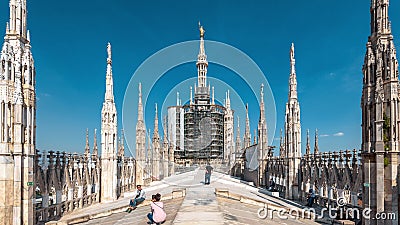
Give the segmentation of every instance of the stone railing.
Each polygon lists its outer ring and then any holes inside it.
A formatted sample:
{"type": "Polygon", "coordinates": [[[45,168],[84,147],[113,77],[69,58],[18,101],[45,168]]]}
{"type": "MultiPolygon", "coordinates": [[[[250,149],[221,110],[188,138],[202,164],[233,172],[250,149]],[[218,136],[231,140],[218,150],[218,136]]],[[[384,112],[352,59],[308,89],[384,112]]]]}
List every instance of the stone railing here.
{"type": "MultiPolygon", "coordinates": [[[[62,152],[56,152],[52,151],[42,154],[37,150],[34,168],[35,182],[30,185],[34,185],[36,191],[35,202],[36,224],[42,224],[45,222],[58,219],[64,215],[76,210],[87,207],[100,201],[100,181],[101,167],[100,158],[95,154],[73,154],[62,152]]],[[[126,157],[118,157],[117,165],[118,171],[117,175],[118,185],[118,197],[124,193],[135,188],[135,159],[126,157]]]]}
{"type": "Polygon", "coordinates": [[[287,174],[286,160],[284,158],[276,157],[269,157],[267,161],[265,174],[267,182],[267,186],[268,185],[271,178],[275,181],[275,186],[274,190],[280,192],[280,196],[284,196],[284,195],[286,191],[286,181],[285,181],[287,174]]]}
{"type": "Polygon", "coordinates": [[[357,207],[361,207],[362,175],[361,166],[357,150],[345,150],[347,151],[327,152],[316,154],[305,155],[301,160],[299,175],[299,196],[301,200],[306,200],[308,191],[311,187],[316,191],[317,197],[317,204],[323,207],[332,206],[334,207],[339,199],[341,199],[341,204],[357,207]]]}
{"type": "MultiPolygon", "coordinates": [[[[310,187],[314,190],[317,196],[316,203],[322,207],[335,206],[340,197],[344,204],[360,208],[361,204],[362,180],[361,165],[359,159],[357,150],[347,151],[330,152],[326,152],[315,154],[304,155],[300,160],[299,170],[296,173],[298,200],[305,202],[307,198],[310,187]]],[[[280,157],[270,157],[267,161],[265,174],[268,181],[272,178],[276,184],[274,189],[280,192],[281,196],[284,196],[286,189],[286,179],[288,175],[288,160],[280,157]]]]}

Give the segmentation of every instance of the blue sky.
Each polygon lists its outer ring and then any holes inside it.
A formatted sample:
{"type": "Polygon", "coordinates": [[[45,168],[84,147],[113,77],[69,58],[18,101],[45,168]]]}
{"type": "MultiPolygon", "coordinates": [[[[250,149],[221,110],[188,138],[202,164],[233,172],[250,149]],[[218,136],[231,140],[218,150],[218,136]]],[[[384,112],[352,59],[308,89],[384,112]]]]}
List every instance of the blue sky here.
{"type": "MultiPolygon", "coordinates": [[[[294,41],[296,49],[296,64],[304,146],[306,129],[310,129],[312,135],[318,127],[320,148],[324,151],[361,147],[361,113],[360,104],[362,81],[361,71],[369,29],[369,1],[321,0],[297,1],[291,0],[267,1],[177,1],[173,4],[169,1],[130,1],[116,0],[80,1],[57,1],[28,1],[29,16],[28,21],[37,72],[37,148],[41,150],[62,150],[81,153],[84,149],[86,128],[100,130],[100,113],[105,90],[106,46],[108,41],[112,43],[113,55],[114,93],[119,116],[119,129],[121,125],[122,105],[126,87],[134,72],[144,60],[159,50],[175,43],[198,39],[197,22],[201,21],[206,30],[206,39],[226,43],[239,49],[252,58],[265,74],[274,95],[277,113],[277,131],[283,126],[285,104],[287,100],[289,68],[289,46],[294,41]]],[[[389,13],[396,47],[400,47],[400,2],[391,0],[389,13]]],[[[195,63],[182,65],[168,72],[172,76],[196,76],[195,63]]],[[[153,130],[153,102],[161,102],[164,95],[153,95],[147,108],[147,125],[153,130]]],[[[250,101],[251,130],[255,129],[258,119],[258,108],[250,95],[241,97],[250,101]]],[[[4,31],[8,15],[8,1],[0,1],[0,30],[4,31]]],[[[229,70],[210,63],[208,76],[230,74],[229,70]]]]}

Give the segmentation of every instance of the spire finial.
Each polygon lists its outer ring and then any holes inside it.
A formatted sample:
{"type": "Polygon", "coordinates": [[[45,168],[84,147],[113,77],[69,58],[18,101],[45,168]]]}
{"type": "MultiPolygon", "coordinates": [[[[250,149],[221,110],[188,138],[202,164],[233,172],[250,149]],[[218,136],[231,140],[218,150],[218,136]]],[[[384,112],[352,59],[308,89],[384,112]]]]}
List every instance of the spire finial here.
{"type": "Polygon", "coordinates": [[[307,138],[306,151],[306,155],[309,155],[310,153],[310,142],[309,129],[307,129],[307,138]]]}
{"type": "Polygon", "coordinates": [[[314,154],[318,154],[319,153],[318,138],[318,129],[316,129],[315,132],[315,143],[314,150],[314,154]]]}
{"type": "Polygon", "coordinates": [[[167,138],[167,116],[164,116],[163,121],[163,133],[164,143],[167,143],[168,139],[167,138]]]}
{"type": "Polygon", "coordinates": [[[261,102],[264,102],[264,85],[262,82],[261,87],[260,94],[261,98],[261,102]]]}
{"type": "Polygon", "coordinates": [[[30,44],[30,32],[31,31],[27,30],[27,40],[30,44]]]}
{"type": "Polygon", "coordinates": [[[9,22],[6,22],[6,33],[10,32],[9,31],[9,22]]]}
{"type": "Polygon", "coordinates": [[[156,131],[158,135],[158,110],[157,103],[155,103],[155,112],[154,127],[155,125],[154,130],[155,133],[156,131]]]}
{"type": "Polygon", "coordinates": [[[112,69],[111,50],[111,45],[109,42],[107,45],[107,51],[108,55],[107,60],[106,79],[106,89],[105,98],[105,102],[114,102],[113,87],[112,69]]]}
{"type": "Polygon", "coordinates": [[[226,108],[229,109],[230,109],[230,92],[228,88],[226,95],[226,108]]]}
{"type": "Polygon", "coordinates": [[[214,89],[214,85],[212,88],[212,105],[216,104],[215,103],[214,89]]]}
{"type": "Polygon", "coordinates": [[[295,73],[295,56],[294,43],[292,43],[291,46],[290,53],[290,57],[291,71],[291,75],[295,73]]]}
{"type": "Polygon", "coordinates": [[[137,121],[138,119],[138,124],[141,123],[143,123],[143,111],[142,94],[142,86],[141,82],[139,82],[138,87],[139,96],[138,97],[138,114],[137,121]]]}
{"type": "Polygon", "coordinates": [[[107,54],[108,52],[107,63],[110,64],[111,64],[112,60],[112,51],[110,42],[108,42],[107,47],[107,54]]]}
{"type": "Polygon", "coordinates": [[[208,86],[207,85],[207,66],[208,68],[207,56],[205,52],[204,41],[204,31],[203,27],[199,22],[200,38],[200,43],[199,52],[196,64],[197,69],[198,73],[198,86],[199,88],[208,86]]]}
{"type": "Polygon", "coordinates": [[[203,39],[204,37],[205,30],[204,29],[199,20],[199,24],[198,22],[199,26],[200,38],[203,39]]]}
{"type": "Polygon", "coordinates": [[[90,152],[89,141],[89,132],[87,127],[86,132],[86,142],[85,149],[85,153],[86,157],[90,152]]]}
{"type": "Polygon", "coordinates": [[[282,134],[283,132],[281,128],[280,130],[280,149],[279,147],[280,153],[280,157],[284,157],[284,142],[282,134]]]}
{"type": "Polygon", "coordinates": [[[190,104],[193,104],[193,100],[192,89],[192,85],[190,88],[190,104]]]}
{"type": "Polygon", "coordinates": [[[237,117],[237,124],[236,139],[236,144],[235,149],[236,153],[240,153],[238,152],[240,151],[242,147],[241,148],[240,132],[240,119],[238,115],[237,117]]]}
{"type": "Polygon", "coordinates": [[[292,43],[291,46],[290,57],[292,62],[294,59],[294,43],[292,43]]]}
{"type": "Polygon", "coordinates": [[[107,44],[107,54],[109,59],[111,59],[111,45],[109,41],[107,44]]]}
{"type": "Polygon", "coordinates": [[[99,155],[98,154],[97,139],[97,129],[94,129],[94,140],[93,153],[91,153],[95,156],[99,155]]]}
{"type": "Polygon", "coordinates": [[[246,121],[244,141],[244,147],[246,148],[250,146],[251,144],[251,135],[250,126],[248,110],[248,102],[246,105],[246,121]]]}
{"type": "Polygon", "coordinates": [[[141,98],[142,94],[142,90],[141,81],[139,84],[139,89],[138,87],[139,91],[139,95],[141,98]]]}
{"type": "Polygon", "coordinates": [[[289,88],[289,99],[297,99],[297,83],[295,67],[295,63],[294,48],[294,44],[292,43],[290,51],[290,69],[289,88]]]}

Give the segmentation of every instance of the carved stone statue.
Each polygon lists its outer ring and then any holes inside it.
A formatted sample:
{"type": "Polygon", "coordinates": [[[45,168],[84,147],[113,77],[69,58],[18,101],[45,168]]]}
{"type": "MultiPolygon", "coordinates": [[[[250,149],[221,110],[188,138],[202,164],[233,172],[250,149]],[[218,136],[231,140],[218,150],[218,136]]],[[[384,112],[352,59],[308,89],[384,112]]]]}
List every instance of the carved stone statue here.
{"type": "Polygon", "coordinates": [[[293,42],[290,50],[290,61],[293,62],[294,60],[294,45],[293,42]]]}
{"type": "Polygon", "coordinates": [[[201,38],[205,36],[204,35],[205,31],[203,27],[200,23],[199,21],[199,26],[200,36],[201,38]]]}
{"type": "Polygon", "coordinates": [[[107,46],[108,59],[111,59],[111,55],[112,57],[111,52],[111,45],[109,42],[107,46]]]}

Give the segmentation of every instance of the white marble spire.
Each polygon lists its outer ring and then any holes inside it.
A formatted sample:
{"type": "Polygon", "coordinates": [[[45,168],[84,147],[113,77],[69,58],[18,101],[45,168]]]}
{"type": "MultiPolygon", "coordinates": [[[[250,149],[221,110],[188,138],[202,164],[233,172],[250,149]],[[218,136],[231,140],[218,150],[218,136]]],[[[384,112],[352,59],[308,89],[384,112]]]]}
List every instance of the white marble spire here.
{"type": "Polygon", "coordinates": [[[21,37],[22,39],[26,40],[27,30],[27,7],[26,0],[10,0],[9,4],[10,12],[9,20],[8,24],[7,35],[17,35],[21,37]]]}
{"type": "Polygon", "coordinates": [[[242,150],[241,140],[240,133],[240,119],[238,115],[237,120],[237,125],[236,138],[235,147],[236,145],[235,150],[235,151],[237,155],[240,151],[241,150],[242,150]]]}
{"type": "Polygon", "coordinates": [[[193,103],[193,99],[192,86],[190,88],[190,105],[194,104],[193,103]]]}
{"type": "Polygon", "coordinates": [[[94,129],[94,137],[93,150],[92,155],[93,157],[97,157],[98,156],[98,152],[97,139],[97,129],[94,129]]]}
{"type": "MultiPolygon", "coordinates": [[[[35,218],[32,197],[34,194],[34,188],[25,188],[22,184],[34,182],[34,176],[32,174],[36,149],[36,76],[33,56],[31,50],[31,46],[27,38],[27,7],[26,0],[9,0],[9,20],[6,24],[6,29],[0,53],[0,101],[2,105],[0,108],[1,121],[5,121],[0,124],[0,155],[6,158],[0,164],[0,171],[14,171],[4,175],[0,180],[0,186],[5,190],[15,190],[9,195],[5,195],[0,202],[0,220],[5,224],[32,224],[35,218]]],[[[43,203],[45,208],[47,203],[43,203]]]]}
{"type": "Polygon", "coordinates": [[[310,155],[310,149],[311,151],[310,142],[309,129],[307,129],[307,138],[306,151],[306,155],[310,155]]]}
{"type": "Polygon", "coordinates": [[[316,129],[315,132],[315,137],[314,150],[314,154],[318,154],[319,152],[318,137],[318,129],[316,129]]]}
{"type": "Polygon", "coordinates": [[[117,123],[117,112],[114,100],[113,89],[113,79],[111,67],[111,45],[109,42],[107,45],[107,61],[106,84],[105,98],[103,104],[102,110],[101,131],[101,197],[102,201],[111,201],[116,200],[117,196],[117,179],[116,175],[117,171],[117,150],[118,146],[117,123]]]}
{"type": "Polygon", "coordinates": [[[250,146],[251,144],[251,136],[249,117],[248,108],[248,104],[246,104],[246,122],[245,126],[244,143],[244,148],[246,148],[250,146]]]}
{"type": "Polygon", "coordinates": [[[225,106],[227,109],[231,109],[230,95],[230,91],[228,90],[226,93],[226,97],[225,106]]]}
{"type": "Polygon", "coordinates": [[[207,83],[207,70],[208,64],[207,57],[205,52],[204,41],[204,35],[205,31],[203,27],[199,21],[200,40],[200,45],[198,57],[196,65],[197,66],[198,74],[198,87],[206,87],[207,83]]]}
{"type": "MultiPolygon", "coordinates": [[[[264,94],[264,84],[261,84],[260,91],[260,114],[258,126],[259,142],[265,154],[266,154],[266,151],[268,151],[268,135],[267,122],[265,117],[265,113],[264,94]]],[[[264,158],[267,156],[265,155],[262,157],[264,158]]]]}
{"type": "MultiPolygon", "coordinates": [[[[399,110],[400,106],[399,65],[396,53],[394,37],[391,31],[391,26],[389,16],[389,0],[371,0],[370,13],[370,19],[371,33],[368,39],[363,68],[363,86],[361,102],[362,116],[362,145],[363,183],[368,185],[363,187],[363,204],[365,208],[369,208],[373,213],[390,212],[397,215],[399,214],[398,198],[400,192],[398,188],[394,188],[398,183],[398,179],[400,147],[400,121],[399,110]]],[[[399,224],[399,218],[395,220],[385,221],[385,224],[399,224]]],[[[375,220],[364,219],[365,224],[376,224],[375,220]]]]}
{"type": "Polygon", "coordinates": [[[300,112],[300,108],[297,96],[297,85],[295,67],[294,48],[294,44],[292,43],[290,51],[290,61],[291,69],[290,67],[289,89],[288,100],[286,104],[285,119],[285,156],[288,160],[288,172],[289,174],[286,180],[286,187],[288,187],[286,190],[285,197],[291,199],[296,198],[296,193],[295,189],[298,184],[296,174],[299,168],[301,155],[301,131],[300,112]]]}
{"type": "Polygon", "coordinates": [[[158,129],[159,124],[158,117],[158,113],[157,104],[155,104],[155,111],[154,126],[152,144],[152,172],[153,180],[159,180],[160,178],[160,166],[161,152],[161,148],[159,132],[159,127],[158,129]]]}
{"type": "Polygon", "coordinates": [[[215,104],[215,100],[214,89],[214,85],[212,88],[212,100],[211,104],[214,105],[215,104]]]}
{"type": "Polygon", "coordinates": [[[137,164],[136,179],[137,184],[144,184],[144,175],[146,163],[146,146],[145,148],[146,142],[146,130],[145,126],[143,113],[142,94],[142,87],[141,83],[139,83],[138,88],[139,95],[138,104],[138,114],[136,128],[136,160],[137,164]]]}
{"type": "Polygon", "coordinates": [[[371,6],[370,10],[371,16],[371,24],[370,22],[371,30],[371,34],[375,35],[382,34],[390,34],[391,32],[391,24],[389,18],[389,0],[371,0],[371,6]]]}
{"type": "Polygon", "coordinates": [[[113,87],[113,83],[112,64],[111,45],[112,44],[108,43],[107,48],[107,52],[108,56],[107,59],[107,65],[106,80],[106,84],[105,101],[107,101],[114,102],[113,87]]]}
{"type": "Polygon", "coordinates": [[[280,148],[280,152],[279,156],[282,158],[285,158],[285,144],[284,137],[282,135],[282,129],[280,129],[280,146],[279,150],[280,148]]]}
{"type": "Polygon", "coordinates": [[[294,47],[294,43],[292,43],[290,51],[290,70],[289,89],[289,99],[297,99],[297,83],[295,65],[294,47]]]}
{"type": "MultiPolygon", "coordinates": [[[[258,149],[259,153],[258,158],[261,171],[265,171],[266,165],[265,159],[266,160],[267,159],[269,150],[268,147],[268,133],[267,124],[265,116],[264,92],[264,84],[261,84],[260,91],[260,115],[258,125],[258,149]]],[[[260,173],[259,174],[259,184],[263,186],[265,186],[267,181],[264,172],[260,173]]]]}
{"type": "Polygon", "coordinates": [[[123,158],[125,155],[125,146],[124,141],[125,143],[124,131],[125,130],[121,129],[121,136],[119,141],[118,154],[119,157],[122,157],[122,161],[123,159],[123,158]]]}
{"type": "Polygon", "coordinates": [[[89,131],[87,127],[86,133],[86,137],[85,152],[85,156],[89,156],[90,152],[89,139],[89,131]]]}

